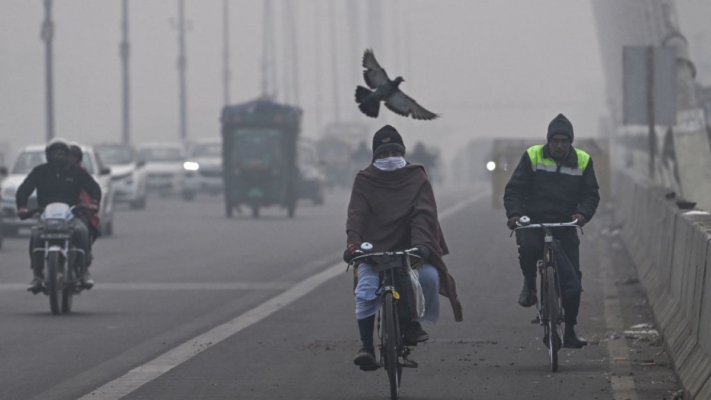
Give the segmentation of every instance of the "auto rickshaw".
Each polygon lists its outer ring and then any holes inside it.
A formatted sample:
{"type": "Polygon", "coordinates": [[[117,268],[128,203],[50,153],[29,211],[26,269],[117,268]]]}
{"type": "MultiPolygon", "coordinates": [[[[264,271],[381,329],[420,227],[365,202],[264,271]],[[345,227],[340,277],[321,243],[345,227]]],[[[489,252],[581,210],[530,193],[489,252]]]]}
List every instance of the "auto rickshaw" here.
{"type": "Polygon", "coordinates": [[[297,141],[300,131],[302,112],[299,108],[273,102],[267,99],[260,99],[239,105],[224,106],[222,114],[223,166],[225,208],[226,216],[231,217],[234,209],[243,205],[251,208],[253,218],[259,217],[260,208],[275,205],[285,208],[289,217],[293,217],[297,206],[299,174],[297,160],[297,141]]]}

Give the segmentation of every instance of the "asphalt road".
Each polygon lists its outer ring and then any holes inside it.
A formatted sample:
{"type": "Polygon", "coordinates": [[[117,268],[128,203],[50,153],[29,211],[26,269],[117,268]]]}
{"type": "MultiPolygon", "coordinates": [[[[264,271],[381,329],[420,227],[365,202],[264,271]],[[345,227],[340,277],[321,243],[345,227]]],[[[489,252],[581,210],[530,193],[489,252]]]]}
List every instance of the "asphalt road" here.
{"type": "MultiPolygon", "coordinates": [[[[8,238],[0,256],[0,399],[76,399],[80,398],[175,399],[387,399],[387,380],[383,371],[363,373],[350,361],[359,346],[352,294],[352,274],[335,270],[343,247],[347,192],[330,193],[323,207],[301,206],[292,220],[281,210],[266,210],[258,221],[246,215],[226,220],[219,197],[204,197],[188,204],[176,199],[151,198],[146,211],[117,210],[114,237],[99,240],[95,246],[94,289],[75,298],[72,315],[51,316],[47,296],[29,294],[23,290],[30,277],[26,238],[8,238]]],[[[658,341],[625,337],[614,324],[629,325],[652,321],[645,305],[644,292],[619,284],[634,274],[624,252],[607,233],[604,214],[587,226],[581,247],[585,289],[578,330],[593,342],[583,350],[561,350],[560,373],[550,373],[540,326],[530,324],[534,312],[516,305],[521,282],[514,239],[510,240],[502,210],[492,210],[486,192],[460,188],[436,190],[443,227],[452,254],[446,259],[457,281],[466,321],[456,324],[445,298],[438,326],[425,326],[432,340],[416,348],[412,356],[421,365],[417,370],[404,370],[402,399],[461,399],[484,398],[519,399],[662,399],[676,390],[669,364],[658,341]]]]}

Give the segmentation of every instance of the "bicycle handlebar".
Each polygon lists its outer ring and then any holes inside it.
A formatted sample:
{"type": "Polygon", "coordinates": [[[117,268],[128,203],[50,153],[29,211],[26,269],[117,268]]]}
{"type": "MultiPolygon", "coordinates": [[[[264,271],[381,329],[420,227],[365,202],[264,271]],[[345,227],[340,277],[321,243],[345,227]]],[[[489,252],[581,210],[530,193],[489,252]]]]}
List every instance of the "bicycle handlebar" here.
{"type": "Polygon", "coordinates": [[[401,256],[406,255],[416,257],[420,259],[423,258],[416,254],[413,254],[419,250],[416,248],[398,251],[376,252],[364,252],[361,250],[357,250],[364,254],[354,257],[348,265],[349,267],[355,265],[356,261],[363,260],[367,258],[381,256],[401,256]]]}
{"type": "Polygon", "coordinates": [[[570,222],[558,223],[547,223],[533,224],[523,225],[517,222],[517,226],[514,230],[524,229],[529,228],[541,228],[546,227],[550,228],[565,227],[579,227],[577,224],[578,220],[576,219],[570,222]]]}

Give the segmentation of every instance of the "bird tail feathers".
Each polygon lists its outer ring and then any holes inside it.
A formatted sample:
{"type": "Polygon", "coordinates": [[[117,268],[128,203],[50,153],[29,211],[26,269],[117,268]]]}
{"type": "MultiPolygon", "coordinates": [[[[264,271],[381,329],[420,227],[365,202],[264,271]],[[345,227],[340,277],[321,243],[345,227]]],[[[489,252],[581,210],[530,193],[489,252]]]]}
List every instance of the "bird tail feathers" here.
{"type": "Polygon", "coordinates": [[[362,86],[357,86],[355,94],[355,98],[357,103],[362,103],[365,98],[372,94],[372,91],[362,86]]]}
{"type": "Polygon", "coordinates": [[[361,103],[358,107],[365,115],[373,118],[377,118],[379,114],[380,104],[380,100],[371,100],[366,101],[361,103]]]}

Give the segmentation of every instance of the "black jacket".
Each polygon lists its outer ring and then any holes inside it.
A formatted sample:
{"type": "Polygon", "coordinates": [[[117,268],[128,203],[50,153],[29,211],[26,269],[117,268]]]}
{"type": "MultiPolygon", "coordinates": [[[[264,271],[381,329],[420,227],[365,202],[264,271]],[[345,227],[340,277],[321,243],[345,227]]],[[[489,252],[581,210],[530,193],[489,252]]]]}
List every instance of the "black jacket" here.
{"type": "Polygon", "coordinates": [[[90,174],[81,167],[71,164],[59,167],[45,163],[34,168],[19,187],[16,193],[16,204],[18,209],[26,207],[29,197],[36,188],[38,207],[44,207],[48,204],[55,202],[61,202],[73,206],[79,203],[80,193],[83,188],[98,205],[102,195],[100,187],[90,174]]]}
{"type": "Polygon", "coordinates": [[[592,159],[583,151],[572,147],[566,159],[559,163],[552,159],[547,145],[532,146],[522,157],[505,189],[504,204],[508,218],[527,215],[536,223],[566,222],[571,220],[571,216],[577,213],[582,214],[588,222],[594,215],[600,199],[598,191],[599,186],[595,176],[592,159]]]}

